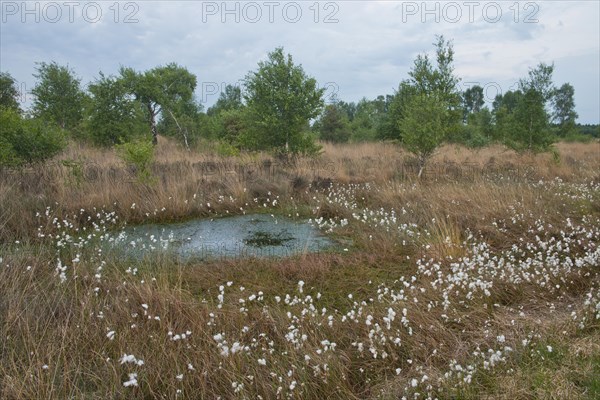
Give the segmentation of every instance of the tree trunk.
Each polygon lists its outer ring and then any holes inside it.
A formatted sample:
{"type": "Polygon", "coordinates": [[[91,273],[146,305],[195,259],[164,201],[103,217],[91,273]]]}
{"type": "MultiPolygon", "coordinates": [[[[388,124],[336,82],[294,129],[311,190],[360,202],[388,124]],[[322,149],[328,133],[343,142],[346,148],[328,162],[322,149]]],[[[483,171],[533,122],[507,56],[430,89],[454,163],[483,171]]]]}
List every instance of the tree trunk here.
{"type": "Polygon", "coordinates": [[[422,156],[420,156],[419,159],[419,168],[418,179],[420,180],[424,169],[426,158],[422,156]]]}
{"type": "Polygon", "coordinates": [[[190,150],[188,139],[187,130],[183,130],[178,122],[178,121],[174,115],[171,111],[172,110],[168,110],[169,113],[175,122],[181,135],[183,136],[186,149],[189,150],[190,150]]]}
{"type": "Polygon", "coordinates": [[[155,121],[152,118],[152,129],[151,127],[152,133],[152,141],[153,145],[157,145],[158,143],[158,133],[155,121]]]}
{"type": "Polygon", "coordinates": [[[151,104],[148,104],[147,106],[149,114],[149,121],[151,126],[152,138],[152,142],[155,147],[158,143],[158,133],[155,118],[155,111],[151,104]]]}
{"type": "Polygon", "coordinates": [[[528,148],[531,152],[532,148],[532,131],[533,117],[530,117],[529,136],[529,144],[528,148]]]}

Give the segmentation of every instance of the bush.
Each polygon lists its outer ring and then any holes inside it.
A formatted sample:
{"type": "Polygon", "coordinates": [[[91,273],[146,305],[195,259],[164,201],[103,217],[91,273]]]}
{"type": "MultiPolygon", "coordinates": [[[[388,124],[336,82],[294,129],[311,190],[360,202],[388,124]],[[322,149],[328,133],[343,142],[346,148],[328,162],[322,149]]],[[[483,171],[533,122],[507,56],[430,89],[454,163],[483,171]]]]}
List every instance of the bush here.
{"type": "Polygon", "coordinates": [[[476,149],[485,147],[491,144],[490,138],[484,135],[481,130],[480,126],[470,125],[462,125],[449,139],[450,142],[463,145],[469,148],[476,149]]]}
{"type": "Polygon", "coordinates": [[[572,132],[568,134],[563,138],[562,139],[563,141],[571,143],[576,142],[583,143],[587,143],[591,142],[594,138],[593,136],[584,134],[579,132],[572,132]]]}
{"type": "Polygon", "coordinates": [[[148,141],[140,141],[127,142],[116,146],[117,153],[121,159],[125,162],[127,166],[132,167],[135,171],[136,176],[141,183],[150,184],[153,180],[153,175],[151,169],[154,156],[154,145],[148,141]]]}
{"type": "Polygon", "coordinates": [[[64,132],[58,128],[44,123],[37,119],[24,119],[15,111],[11,109],[0,108],[0,165],[11,167],[19,167],[30,164],[41,162],[53,157],[64,149],[67,143],[64,132]]]}
{"type": "Polygon", "coordinates": [[[225,141],[218,141],[216,147],[216,151],[219,156],[227,157],[232,156],[238,156],[240,153],[239,149],[235,147],[229,143],[225,141]]]}

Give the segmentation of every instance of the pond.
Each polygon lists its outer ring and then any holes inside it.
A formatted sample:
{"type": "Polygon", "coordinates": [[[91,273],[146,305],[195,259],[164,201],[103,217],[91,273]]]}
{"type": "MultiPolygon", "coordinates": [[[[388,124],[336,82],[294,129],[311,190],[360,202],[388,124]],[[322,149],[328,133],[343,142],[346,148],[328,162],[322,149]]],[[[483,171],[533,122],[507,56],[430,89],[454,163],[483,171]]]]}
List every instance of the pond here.
{"type": "Polygon", "coordinates": [[[336,247],[336,243],[307,222],[296,221],[285,217],[265,214],[255,214],[211,219],[197,219],[179,223],[163,224],[148,224],[125,228],[113,242],[113,250],[123,251],[127,255],[138,258],[157,253],[170,253],[183,260],[226,258],[269,257],[284,257],[300,254],[318,252],[336,247]]]}

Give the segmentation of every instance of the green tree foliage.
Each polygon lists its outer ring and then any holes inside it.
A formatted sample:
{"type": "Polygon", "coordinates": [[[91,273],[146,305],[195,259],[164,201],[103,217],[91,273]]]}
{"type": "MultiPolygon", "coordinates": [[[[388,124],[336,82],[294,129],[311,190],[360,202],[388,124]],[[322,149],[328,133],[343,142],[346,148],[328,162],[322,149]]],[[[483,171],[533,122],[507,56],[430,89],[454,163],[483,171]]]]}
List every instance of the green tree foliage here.
{"type": "Polygon", "coordinates": [[[162,113],[162,117],[158,125],[158,129],[163,135],[173,137],[177,139],[185,145],[189,149],[191,145],[196,144],[200,137],[200,133],[203,127],[204,116],[202,105],[196,101],[194,97],[187,100],[181,100],[177,102],[170,108],[164,109],[162,113]]]}
{"type": "Polygon", "coordinates": [[[284,54],[283,48],[277,48],[268,55],[268,60],[260,62],[258,70],[250,73],[245,77],[246,99],[251,126],[244,136],[243,144],[251,148],[275,150],[286,154],[310,151],[314,150],[314,139],[307,135],[310,120],[318,116],[323,106],[323,94],[325,89],[318,89],[316,79],[307,76],[301,66],[293,63],[292,56],[284,54]]]}
{"type": "Polygon", "coordinates": [[[12,167],[18,167],[35,163],[42,162],[54,156],[62,151],[66,145],[66,140],[63,131],[52,124],[48,124],[38,119],[23,119],[16,110],[8,108],[0,107],[0,165],[12,167]]]}
{"type": "Polygon", "coordinates": [[[207,114],[210,116],[218,114],[222,111],[238,110],[242,108],[243,106],[242,96],[240,87],[228,84],[223,92],[221,92],[217,101],[214,105],[207,110],[207,114]]]}
{"type": "Polygon", "coordinates": [[[500,94],[494,99],[492,113],[495,125],[494,134],[494,140],[502,143],[506,143],[508,137],[511,133],[510,131],[514,122],[514,113],[523,94],[518,90],[515,91],[507,91],[504,95],[500,94]]]}
{"type": "Polygon", "coordinates": [[[550,150],[554,137],[549,126],[549,115],[547,111],[547,104],[552,98],[555,91],[552,81],[553,66],[541,63],[535,68],[529,70],[528,77],[519,80],[519,90],[507,92],[504,96],[497,96],[493,105],[493,112],[496,125],[496,138],[510,148],[520,152],[540,152],[550,150]]]}
{"type": "Polygon", "coordinates": [[[460,122],[462,115],[459,93],[457,89],[459,78],[454,75],[453,60],[454,53],[451,42],[445,40],[442,36],[438,36],[435,45],[437,66],[432,65],[427,55],[419,55],[415,61],[413,68],[409,73],[410,79],[402,83],[396,96],[400,96],[402,106],[399,115],[398,125],[404,147],[417,156],[419,167],[419,178],[427,160],[446,139],[460,130],[460,122]]]}
{"type": "Polygon", "coordinates": [[[20,113],[21,111],[19,104],[19,91],[15,79],[7,72],[0,72],[0,108],[5,108],[14,110],[20,113]]]}
{"type": "Polygon", "coordinates": [[[543,95],[535,90],[531,89],[524,94],[520,91],[512,92],[507,92],[508,98],[507,102],[497,98],[496,107],[494,111],[494,118],[496,122],[496,135],[497,139],[510,148],[520,152],[529,151],[534,152],[547,151],[552,143],[553,139],[549,126],[549,118],[544,106],[543,95]]]}
{"type": "Polygon", "coordinates": [[[531,88],[521,96],[518,102],[514,113],[508,117],[508,125],[501,128],[505,129],[504,139],[504,144],[510,148],[520,152],[528,151],[531,152],[541,152],[549,150],[554,140],[553,136],[549,128],[549,118],[544,106],[543,94],[531,88]]]}
{"type": "Polygon", "coordinates": [[[600,138],[600,125],[596,124],[577,124],[577,128],[579,133],[582,135],[588,135],[595,138],[600,138]]]}
{"type": "Polygon", "coordinates": [[[484,98],[484,92],[482,87],[475,85],[464,92],[462,96],[463,112],[463,121],[466,123],[470,114],[477,113],[481,110],[485,103],[484,98]]]}
{"type": "Polygon", "coordinates": [[[523,78],[519,80],[519,89],[522,93],[526,93],[530,91],[534,91],[538,93],[541,101],[545,104],[552,99],[555,91],[552,78],[554,68],[553,64],[549,65],[544,63],[540,63],[536,67],[529,70],[527,78],[523,78]]]}
{"type": "Polygon", "coordinates": [[[406,80],[400,83],[398,88],[393,96],[389,96],[387,101],[388,103],[387,112],[380,121],[377,131],[377,138],[385,140],[402,140],[402,133],[400,130],[398,122],[403,119],[406,113],[406,107],[408,102],[418,91],[416,87],[411,85],[410,81],[406,80]]]}
{"type": "Polygon", "coordinates": [[[219,115],[219,122],[218,139],[219,139],[235,146],[240,146],[242,138],[247,129],[248,124],[247,115],[243,109],[233,109],[231,110],[222,111],[219,115]]]}
{"type": "Polygon", "coordinates": [[[449,138],[453,142],[462,144],[470,148],[479,148],[487,146],[493,141],[494,135],[494,126],[492,122],[492,114],[487,107],[484,107],[477,112],[469,114],[466,123],[461,128],[456,136],[449,138]]]}
{"type": "Polygon", "coordinates": [[[440,100],[446,103],[449,111],[448,118],[453,119],[457,118],[452,114],[457,114],[460,109],[460,95],[457,90],[457,86],[460,80],[454,73],[453,61],[454,59],[454,50],[451,42],[446,40],[443,36],[437,36],[435,45],[436,51],[436,65],[434,66],[430,60],[428,54],[418,55],[414,63],[413,68],[409,73],[409,84],[415,88],[417,93],[422,94],[427,94],[436,93],[440,100]]]}
{"type": "Polygon", "coordinates": [[[421,176],[427,160],[434,152],[446,136],[447,129],[446,120],[449,113],[446,102],[434,94],[420,93],[411,97],[405,107],[406,116],[399,121],[400,129],[403,134],[402,138],[404,147],[417,156],[419,167],[419,178],[421,176]]]}
{"type": "MultiPolygon", "coordinates": [[[[155,146],[158,142],[158,137],[157,118],[162,113],[177,118],[174,114],[181,102],[187,102],[191,101],[196,85],[196,76],[183,67],[179,66],[175,63],[171,63],[166,66],[160,66],[144,72],[137,72],[130,68],[121,68],[120,73],[126,87],[144,107],[152,136],[152,141],[155,146]]],[[[185,137],[185,132],[183,129],[179,132],[185,137]]]]}
{"type": "Polygon", "coordinates": [[[575,110],[574,93],[574,87],[568,83],[564,83],[560,88],[555,90],[554,95],[552,100],[553,104],[553,122],[558,125],[558,135],[564,137],[575,132],[576,130],[576,119],[579,117],[575,110]]]}
{"type": "Polygon", "coordinates": [[[378,115],[375,135],[377,139],[399,139],[400,134],[397,122],[398,118],[399,100],[397,93],[393,95],[378,96],[378,103],[381,99],[383,105],[381,113],[378,115]]]}
{"type": "Polygon", "coordinates": [[[55,123],[63,129],[72,130],[81,122],[83,114],[85,100],[86,96],[80,86],[80,79],[76,77],[74,72],[67,66],[60,66],[56,62],[46,63],[37,63],[36,72],[33,76],[38,79],[31,92],[35,97],[32,108],[33,115],[45,121],[50,121],[55,123]]]}
{"type": "Polygon", "coordinates": [[[129,141],[133,138],[142,134],[146,129],[144,117],[144,111],[141,106],[129,92],[127,87],[123,81],[114,77],[108,77],[101,73],[99,79],[89,85],[89,90],[92,95],[87,108],[87,129],[91,138],[96,144],[107,145],[113,145],[129,141]]]}
{"type": "Polygon", "coordinates": [[[340,143],[347,142],[350,137],[350,130],[347,116],[345,112],[341,110],[334,104],[325,107],[324,111],[319,122],[319,133],[322,140],[335,143],[340,143]]]}
{"type": "Polygon", "coordinates": [[[512,113],[516,108],[520,98],[522,95],[521,91],[517,90],[518,91],[507,91],[504,95],[500,94],[496,96],[492,105],[493,109],[493,114],[496,114],[503,108],[506,113],[512,113]]]}
{"type": "Polygon", "coordinates": [[[354,142],[362,142],[375,140],[377,136],[377,127],[383,114],[384,106],[381,102],[382,98],[371,101],[363,97],[357,104],[353,120],[350,125],[351,131],[351,140],[354,142]]]}
{"type": "Polygon", "coordinates": [[[248,126],[248,122],[247,113],[243,101],[240,87],[232,85],[227,85],[224,91],[220,93],[219,98],[215,104],[207,110],[207,116],[208,132],[211,137],[221,141],[223,148],[228,148],[232,150],[231,146],[238,147],[242,145],[243,138],[248,126]]]}
{"type": "Polygon", "coordinates": [[[151,168],[154,157],[154,145],[147,141],[135,140],[137,141],[127,142],[116,146],[117,153],[125,163],[129,167],[133,169],[136,176],[140,183],[149,184],[153,183],[154,179],[151,168]]]}
{"type": "Polygon", "coordinates": [[[224,110],[216,114],[206,117],[206,131],[209,138],[237,148],[244,147],[252,147],[251,145],[245,146],[244,141],[248,137],[247,132],[249,124],[247,112],[244,108],[234,110],[224,110]]]}
{"type": "Polygon", "coordinates": [[[485,102],[484,97],[484,92],[482,87],[476,85],[463,92],[461,96],[463,125],[460,130],[453,132],[454,134],[448,138],[451,142],[459,143],[471,148],[479,148],[487,145],[491,142],[493,135],[492,115],[488,108],[484,106],[485,102]]]}
{"type": "Polygon", "coordinates": [[[338,101],[336,104],[337,107],[346,114],[349,122],[353,122],[356,112],[357,105],[353,102],[349,102],[349,103],[342,101],[338,101]]]}

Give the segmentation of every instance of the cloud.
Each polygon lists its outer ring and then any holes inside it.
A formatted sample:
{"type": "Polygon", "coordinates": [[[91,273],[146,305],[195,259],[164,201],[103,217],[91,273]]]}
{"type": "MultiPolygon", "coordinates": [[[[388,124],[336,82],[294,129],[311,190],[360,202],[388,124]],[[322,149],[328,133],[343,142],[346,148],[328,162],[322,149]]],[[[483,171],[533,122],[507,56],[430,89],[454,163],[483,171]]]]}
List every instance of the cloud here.
{"type": "Polygon", "coordinates": [[[598,2],[518,2],[479,2],[473,7],[464,2],[339,1],[335,2],[240,2],[154,1],[150,2],[96,2],[101,8],[100,18],[93,23],[86,21],[82,3],[75,8],[73,22],[69,21],[67,10],[63,9],[62,18],[52,24],[42,12],[49,2],[39,2],[39,23],[34,20],[35,15],[7,9],[7,4],[21,8],[22,2],[2,2],[2,22],[0,26],[0,69],[9,72],[30,89],[33,85],[34,62],[54,60],[71,66],[85,82],[93,81],[100,71],[115,74],[121,64],[141,70],[175,61],[198,76],[198,98],[206,100],[209,107],[218,96],[202,96],[202,84],[216,83],[220,86],[239,81],[277,46],[283,46],[322,86],[335,82],[338,98],[348,101],[356,101],[363,97],[372,98],[380,94],[390,94],[407,75],[416,54],[432,51],[436,34],[443,34],[454,41],[456,72],[467,82],[481,82],[490,86],[499,85],[503,91],[539,62],[555,62],[562,82],[571,82],[575,87],[578,110],[582,122],[599,123],[600,103],[598,97],[597,62],[600,52],[598,15],[600,11],[598,2]],[[586,67],[571,60],[587,60],[586,67]],[[126,17],[135,22],[125,24],[126,17]]]}

